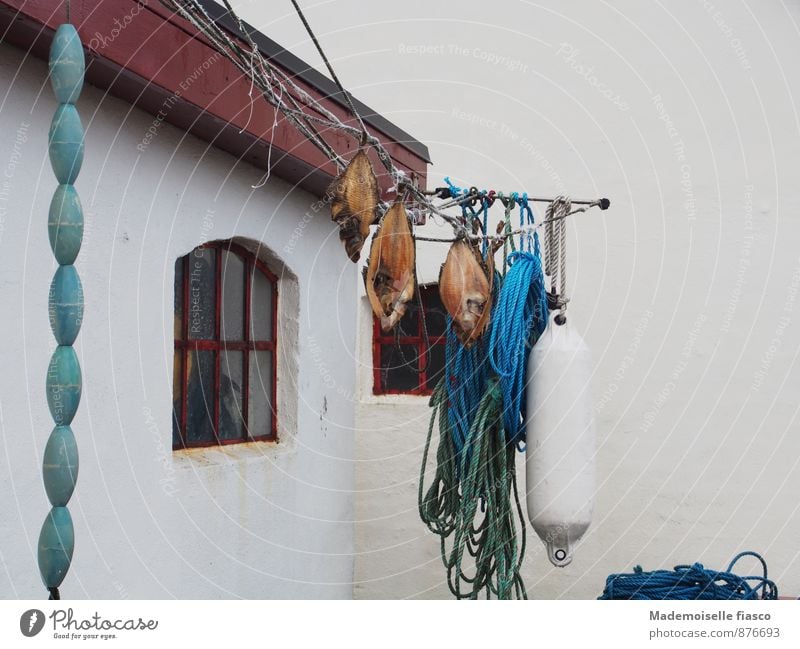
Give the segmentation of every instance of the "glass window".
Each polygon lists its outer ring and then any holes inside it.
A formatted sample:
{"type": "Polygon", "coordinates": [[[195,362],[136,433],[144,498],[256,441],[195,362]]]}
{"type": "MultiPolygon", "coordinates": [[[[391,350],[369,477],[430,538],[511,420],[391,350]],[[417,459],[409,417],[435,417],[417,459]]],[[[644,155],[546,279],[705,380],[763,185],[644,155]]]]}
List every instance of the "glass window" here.
{"type": "Polygon", "coordinates": [[[203,245],[175,262],[175,299],[173,403],[173,449],[276,439],[275,378],[275,319],[277,311],[277,280],[261,261],[245,249],[231,242],[203,245]]]}
{"type": "Polygon", "coordinates": [[[415,394],[426,395],[431,393],[444,372],[447,315],[439,296],[438,285],[419,286],[419,299],[408,304],[407,312],[398,324],[396,330],[387,334],[383,334],[378,320],[374,318],[373,342],[374,394],[415,394]],[[423,314],[419,313],[419,301],[421,301],[423,314]]]}

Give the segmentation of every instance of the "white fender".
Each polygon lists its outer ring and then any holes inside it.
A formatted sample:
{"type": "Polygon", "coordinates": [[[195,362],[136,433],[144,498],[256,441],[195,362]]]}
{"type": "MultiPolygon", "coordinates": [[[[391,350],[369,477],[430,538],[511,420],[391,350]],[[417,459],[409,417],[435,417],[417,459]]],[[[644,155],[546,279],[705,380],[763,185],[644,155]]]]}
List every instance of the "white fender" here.
{"type": "Polygon", "coordinates": [[[590,525],[595,487],[595,429],[590,387],[592,365],[590,351],[582,338],[568,322],[557,325],[552,316],[543,334],[531,350],[527,368],[527,434],[526,467],[527,507],[532,526],[547,547],[549,561],[561,568],[571,563],[574,546],[590,525]]]}

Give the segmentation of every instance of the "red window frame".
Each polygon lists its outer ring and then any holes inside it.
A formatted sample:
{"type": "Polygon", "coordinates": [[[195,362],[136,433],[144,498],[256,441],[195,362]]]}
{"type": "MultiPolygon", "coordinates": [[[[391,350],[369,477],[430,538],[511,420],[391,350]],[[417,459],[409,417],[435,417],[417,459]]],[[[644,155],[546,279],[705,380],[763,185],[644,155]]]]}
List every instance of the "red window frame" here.
{"type": "Polygon", "coordinates": [[[173,450],[185,448],[206,447],[258,441],[277,441],[277,331],[278,279],[257,256],[242,246],[228,241],[206,244],[199,246],[183,257],[182,304],[181,339],[174,340],[174,350],[181,355],[181,400],[178,424],[179,444],[173,443],[173,450]],[[186,433],[188,414],[188,357],[191,351],[214,351],[213,428],[214,440],[187,442],[186,433]],[[215,276],[214,280],[215,306],[214,337],[210,339],[189,339],[188,335],[190,299],[190,259],[197,249],[215,250],[215,276]],[[241,413],[245,435],[240,438],[220,440],[218,436],[220,415],[220,369],[221,357],[224,350],[242,350],[243,364],[241,413]],[[242,340],[223,340],[221,336],[222,308],[222,251],[236,254],[244,262],[244,319],[242,340]],[[270,351],[272,362],[271,428],[269,434],[254,436],[249,435],[250,351],[270,351]],[[272,320],[271,340],[251,340],[251,295],[254,272],[260,272],[270,281],[272,290],[271,316],[272,320]]]}
{"type": "MultiPolygon", "coordinates": [[[[428,382],[428,358],[425,336],[423,329],[423,314],[419,312],[417,320],[417,332],[413,335],[396,335],[394,331],[387,333],[383,332],[378,319],[373,316],[373,395],[403,394],[420,395],[431,395],[435,386],[428,382]],[[392,389],[383,387],[381,361],[381,345],[404,345],[415,346],[417,351],[417,359],[420,364],[417,387],[409,389],[392,389]]],[[[438,334],[428,331],[428,341],[430,348],[437,345],[446,346],[446,330],[438,334]]],[[[438,300],[438,284],[418,286],[423,295],[427,292],[434,292],[438,300]]],[[[415,307],[419,304],[420,300],[415,298],[415,307]]],[[[423,298],[421,303],[425,304],[427,300],[423,298]]]]}

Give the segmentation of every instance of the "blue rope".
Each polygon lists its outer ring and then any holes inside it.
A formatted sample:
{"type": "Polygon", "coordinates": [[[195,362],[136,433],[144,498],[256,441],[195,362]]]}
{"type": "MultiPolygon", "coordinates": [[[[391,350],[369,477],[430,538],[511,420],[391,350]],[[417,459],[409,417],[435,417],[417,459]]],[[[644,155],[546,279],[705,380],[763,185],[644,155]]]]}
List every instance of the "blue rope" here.
{"type": "MultiPolygon", "coordinates": [[[[471,426],[490,379],[493,375],[499,379],[504,400],[503,411],[506,441],[524,449],[525,430],[524,426],[526,369],[529,351],[547,326],[548,311],[538,234],[528,232],[520,235],[520,249],[507,256],[509,268],[503,277],[495,275],[495,292],[488,335],[467,350],[458,342],[448,317],[447,340],[445,351],[447,410],[454,447],[459,457],[466,444],[471,426]]],[[[484,233],[488,231],[488,213],[491,202],[487,193],[483,190],[480,194],[481,206],[478,212],[465,202],[460,205],[467,224],[482,216],[484,233]]],[[[509,205],[519,205],[520,227],[534,224],[534,215],[529,203],[528,194],[510,193],[509,205]]],[[[457,186],[446,176],[444,180],[452,197],[468,196],[471,191],[457,186]]],[[[487,250],[488,241],[484,239],[483,252],[487,250]]]]}
{"type": "MultiPolygon", "coordinates": [[[[474,419],[493,374],[489,363],[486,358],[488,345],[486,336],[480,337],[469,350],[461,344],[454,332],[451,317],[447,315],[447,335],[445,349],[445,373],[443,378],[446,382],[446,389],[448,404],[448,417],[454,446],[459,457],[467,442],[474,419]]],[[[494,309],[503,281],[502,275],[495,271],[492,303],[494,307],[489,317],[494,317],[494,309]]]]}
{"type": "Polygon", "coordinates": [[[674,571],[658,570],[651,572],[643,572],[641,566],[636,566],[633,573],[612,574],[607,579],[603,594],[597,599],[606,600],[731,600],[778,599],[778,588],[768,577],[766,561],[758,553],[747,551],[738,554],[730,563],[726,571],[716,571],[705,569],[701,563],[675,566],[674,571]],[[763,576],[740,576],[733,573],[734,566],[744,556],[754,556],[763,566],[763,576]]]}
{"type": "Polygon", "coordinates": [[[542,334],[547,324],[548,312],[547,299],[541,260],[537,253],[517,251],[508,256],[510,267],[504,278],[490,323],[488,355],[492,368],[499,378],[504,401],[504,426],[507,442],[517,444],[521,451],[524,447],[525,429],[524,416],[525,410],[526,368],[530,349],[542,334]]]}
{"type": "Polygon", "coordinates": [[[460,188],[452,183],[449,177],[445,177],[444,180],[450,190],[451,197],[455,198],[461,195],[468,195],[470,190],[460,188]]]}
{"type": "MultiPolygon", "coordinates": [[[[520,208],[520,228],[534,224],[534,215],[532,209],[529,205],[527,191],[520,198],[516,193],[512,194],[520,208]]],[[[540,257],[540,246],[538,232],[532,232],[528,231],[520,235],[520,249],[529,251],[540,257]]]]}
{"type": "MultiPolygon", "coordinates": [[[[462,188],[452,183],[449,177],[445,177],[443,181],[447,184],[451,198],[456,199],[462,196],[465,200],[470,194],[470,189],[466,188],[462,188]]],[[[460,203],[463,212],[465,216],[467,213],[466,206],[469,201],[460,203]]],[[[472,210],[473,216],[474,214],[474,210],[472,210]]]]}
{"type": "MultiPolygon", "coordinates": [[[[466,225],[471,227],[473,220],[478,218],[478,214],[472,206],[469,201],[459,202],[462,212],[462,216],[466,225]]],[[[452,183],[449,177],[445,177],[444,181],[447,185],[452,198],[456,199],[462,196],[466,198],[470,193],[469,189],[459,187],[452,183]]],[[[488,224],[488,203],[483,199],[481,210],[483,213],[484,230],[488,224]]],[[[484,241],[483,248],[484,254],[486,247],[486,241],[484,241]]]]}
{"type": "Polygon", "coordinates": [[[451,318],[448,317],[445,356],[446,373],[444,378],[448,400],[448,414],[454,447],[459,458],[466,443],[474,418],[486,389],[489,377],[483,341],[479,341],[467,350],[458,340],[451,325],[451,318]]]}

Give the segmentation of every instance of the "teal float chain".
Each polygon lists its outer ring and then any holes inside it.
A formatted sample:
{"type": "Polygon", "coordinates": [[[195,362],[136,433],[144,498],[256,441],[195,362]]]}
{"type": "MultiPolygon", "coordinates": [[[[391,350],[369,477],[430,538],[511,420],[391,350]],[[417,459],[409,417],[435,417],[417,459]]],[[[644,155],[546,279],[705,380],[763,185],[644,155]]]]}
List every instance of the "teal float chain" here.
{"type": "Polygon", "coordinates": [[[50,599],[60,599],[59,588],[70,566],[74,548],[74,530],[71,516],[67,506],[75,487],[78,470],[78,451],[71,425],[80,401],[82,386],[81,369],[73,345],[81,326],[84,308],[83,289],[74,263],[81,247],[84,223],[82,210],[78,195],[73,185],[81,169],[84,147],[84,132],[75,104],[82,90],[85,64],[83,50],[78,33],[72,24],[63,24],[57,29],[50,49],[49,62],[51,84],[58,104],[51,124],[48,141],[49,158],[58,183],[50,204],[48,220],[48,236],[58,266],[50,287],[48,308],[50,325],[57,344],[49,365],[46,380],[47,403],[55,425],[46,444],[43,461],[43,479],[46,492],[52,507],[42,525],[38,545],[38,563],[42,579],[50,594],[50,599]]]}

